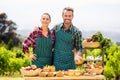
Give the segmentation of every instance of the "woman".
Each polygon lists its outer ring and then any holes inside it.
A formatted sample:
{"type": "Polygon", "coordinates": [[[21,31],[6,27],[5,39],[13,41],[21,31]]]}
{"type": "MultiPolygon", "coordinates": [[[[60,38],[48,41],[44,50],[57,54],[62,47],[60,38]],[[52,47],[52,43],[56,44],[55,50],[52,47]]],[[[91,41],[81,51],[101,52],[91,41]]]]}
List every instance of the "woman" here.
{"type": "Polygon", "coordinates": [[[32,65],[36,65],[38,68],[42,68],[46,65],[52,65],[52,47],[54,43],[54,32],[50,31],[48,27],[51,21],[51,18],[49,14],[47,13],[43,13],[40,20],[41,22],[41,27],[37,27],[37,29],[36,29],[31,33],[30,34],[24,41],[22,47],[23,52],[25,53],[30,60],[32,60],[32,65]],[[35,54],[30,55],[29,50],[29,48],[32,44],[33,52],[35,54]]]}

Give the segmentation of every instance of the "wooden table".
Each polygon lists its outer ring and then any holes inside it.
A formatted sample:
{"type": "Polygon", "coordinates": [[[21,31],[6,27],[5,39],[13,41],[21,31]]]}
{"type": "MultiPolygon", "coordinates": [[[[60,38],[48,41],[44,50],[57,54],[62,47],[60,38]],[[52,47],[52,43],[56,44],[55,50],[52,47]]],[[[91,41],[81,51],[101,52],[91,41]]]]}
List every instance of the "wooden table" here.
{"type": "Polygon", "coordinates": [[[69,76],[61,77],[38,77],[40,76],[34,77],[24,77],[25,80],[105,80],[105,79],[104,75],[98,75],[94,76],[84,76],[74,77],[76,76],[72,77],[67,77],[69,76]]]}

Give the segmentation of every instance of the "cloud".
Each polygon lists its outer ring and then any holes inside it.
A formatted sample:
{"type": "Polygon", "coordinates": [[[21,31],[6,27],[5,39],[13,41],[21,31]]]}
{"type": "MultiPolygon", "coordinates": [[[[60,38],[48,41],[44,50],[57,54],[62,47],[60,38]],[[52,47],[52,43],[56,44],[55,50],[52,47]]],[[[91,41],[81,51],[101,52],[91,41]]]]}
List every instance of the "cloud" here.
{"type": "Polygon", "coordinates": [[[25,29],[30,28],[28,29],[33,29],[34,25],[38,25],[40,24],[39,20],[40,16],[43,12],[47,12],[50,13],[51,17],[52,17],[52,21],[50,25],[50,28],[54,26],[53,25],[58,23],[62,21],[61,12],[62,14],[62,9],[67,6],[73,7],[75,11],[75,16],[73,20],[73,23],[77,26],[82,29],[93,30],[91,29],[98,30],[110,30],[119,31],[120,22],[120,0],[11,0],[13,1],[7,0],[1,0],[0,4],[0,8],[2,12],[6,12],[8,16],[9,19],[11,19],[17,23],[19,28],[17,29],[25,29]]]}

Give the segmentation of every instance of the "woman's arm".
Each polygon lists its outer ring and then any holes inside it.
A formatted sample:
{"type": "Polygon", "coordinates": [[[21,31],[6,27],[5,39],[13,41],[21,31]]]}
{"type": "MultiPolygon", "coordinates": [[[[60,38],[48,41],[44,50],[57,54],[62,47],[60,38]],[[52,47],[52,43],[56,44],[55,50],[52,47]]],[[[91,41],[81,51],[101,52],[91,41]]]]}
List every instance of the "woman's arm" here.
{"type": "Polygon", "coordinates": [[[35,42],[37,38],[37,31],[34,31],[31,33],[30,34],[23,42],[22,46],[22,50],[27,56],[28,58],[30,56],[29,52],[29,48],[32,44],[32,48],[35,48],[36,45],[35,42]]]}

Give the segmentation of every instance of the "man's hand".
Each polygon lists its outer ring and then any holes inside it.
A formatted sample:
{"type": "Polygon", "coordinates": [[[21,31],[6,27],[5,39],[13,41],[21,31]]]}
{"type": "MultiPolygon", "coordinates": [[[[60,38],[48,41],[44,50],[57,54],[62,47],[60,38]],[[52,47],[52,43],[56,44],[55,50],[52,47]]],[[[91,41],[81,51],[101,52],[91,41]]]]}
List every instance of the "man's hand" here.
{"type": "Polygon", "coordinates": [[[82,56],[81,58],[82,54],[79,50],[77,53],[76,51],[75,59],[74,57],[75,61],[80,62],[78,61],[82,60],[82,56]]]}
{"type": "Polygon", "coordinates": [[[82,60],[82,57],[78,55],[75,55],[75,59],[74,57],[75,62],[80,62],[78,61],[82,60]]]}
{"type": "Polygon", "coordinates": [[[39,31],[39,26],[35,26],[34,29],[34,31],[39,31]]]}

